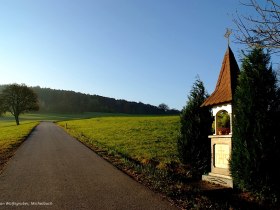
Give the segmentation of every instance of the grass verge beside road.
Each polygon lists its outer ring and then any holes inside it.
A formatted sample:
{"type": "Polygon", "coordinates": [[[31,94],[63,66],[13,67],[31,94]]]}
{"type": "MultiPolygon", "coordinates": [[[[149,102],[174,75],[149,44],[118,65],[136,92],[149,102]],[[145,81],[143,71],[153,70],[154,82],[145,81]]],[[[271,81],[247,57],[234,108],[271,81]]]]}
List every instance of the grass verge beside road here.
{"type": "Polygon", "coordinates": [[[87,143],[97,145],[102,148],[117,152],[123,156],[145,164],[146,163],[154,162],[159,167],[165,167],[165,165],[174,162],[179,162],[177,151],[176,140],[179,127],[179,116],[144,117],[140,116],[141,117],[104,117],[81,120],[66,121],[58,123],[60,125],[65,127],[67,123],[67,131],[73,136],[83,141],[87,141],[87,143]]]}
{"type": "Polygon", "coordinates": [[[14,121],[6,121],[8,120],[2,121],[1,119],[0,124],[0,171],[9,158],[13,155],[15,151],[22,142],[23,142],[33,129],[33,128],[37,126],[39,122],[31,121],[24,121],[18,126],[16,126],[14,121]]]}

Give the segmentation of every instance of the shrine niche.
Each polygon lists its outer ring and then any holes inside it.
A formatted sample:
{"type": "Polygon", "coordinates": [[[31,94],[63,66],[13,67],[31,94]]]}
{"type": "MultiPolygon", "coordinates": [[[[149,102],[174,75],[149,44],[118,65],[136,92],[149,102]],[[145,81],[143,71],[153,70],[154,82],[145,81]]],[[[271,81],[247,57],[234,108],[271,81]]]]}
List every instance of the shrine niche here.
{"type": "Polygon", "coordinates": [[[216,117],[216,135],[228,135],[230,132],[230,116],[227,111],[223,110],[221,110],[216,114],[215,119],[216,117]]]}
{"type": "Polygon", "coordinates": [[[203,180],[211,182],[230,187],[233,187],[233,183],[232,178],[230,174],[229,167],[229,160],[231,155],[232,145],[231,139],[232,137],[232,101],[237,82],[237,78],[239,73],[239,69],[237,63],[233,54],[229,46],[224,57],[218,80],[214,91],[205,101],[201,106],[207,106],[211,107],[214,118],[214,134],[209,136],[211,140],[211,172],[208,173],[208,175],[203,175],[202,178],[203,180]]]}

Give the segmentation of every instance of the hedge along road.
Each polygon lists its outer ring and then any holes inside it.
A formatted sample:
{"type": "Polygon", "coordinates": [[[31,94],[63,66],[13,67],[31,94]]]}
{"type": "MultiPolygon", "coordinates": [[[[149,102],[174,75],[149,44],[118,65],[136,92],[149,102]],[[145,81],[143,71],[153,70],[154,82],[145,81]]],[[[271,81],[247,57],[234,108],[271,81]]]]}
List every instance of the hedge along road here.
{"type": "Polygon", "coordinates": [[[137,209],[177,209],[166,200],[135,181],[131,178],[101,158],[95,153],[63,131],[63,130],[54,124],[49,122],[43,122],[35,128],[35,129],[26,141],[21,145],[0,176],[0,209],[16,209],[16,205],[21,209],[102,209],[128,209],[132,210],[137,209]]]}

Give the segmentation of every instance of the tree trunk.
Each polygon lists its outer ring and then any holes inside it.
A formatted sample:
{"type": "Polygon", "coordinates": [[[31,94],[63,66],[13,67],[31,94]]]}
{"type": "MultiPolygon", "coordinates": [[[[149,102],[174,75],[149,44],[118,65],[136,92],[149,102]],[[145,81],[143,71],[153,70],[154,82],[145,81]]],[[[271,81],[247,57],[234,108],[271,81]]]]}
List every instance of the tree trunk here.
{"type": "Polygon", "coordinates": [[[19,115],[15,115],[16,124],[19,125],[19,115]]]}

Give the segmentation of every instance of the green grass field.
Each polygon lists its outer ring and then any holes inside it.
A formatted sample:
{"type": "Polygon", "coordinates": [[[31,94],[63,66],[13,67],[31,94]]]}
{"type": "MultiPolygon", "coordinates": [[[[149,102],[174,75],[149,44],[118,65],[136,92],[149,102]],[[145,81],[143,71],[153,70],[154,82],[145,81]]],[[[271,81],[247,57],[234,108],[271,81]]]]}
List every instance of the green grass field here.
{"type": "Polygon", "coordinates": [[[146,164],[151,160],[159,162],[159,165],[163,165],[172,161],[179,162],[177,152],[177,136],[179,129],[179,116],[157,116],[159,117],[151,116],[139,116],[137,117],[133,116],[131,117],[103,117],[81,120],[76,120],[60,122],[58,124],[65,128],[67,122],[67,131],[73,136],[87,143],[113,151],[115,151],[123,156],[128,157],[146,164]]]}
{"type": "MultiPolygon", "coordinates": [[[[78,114],[68,114],[48,113],[42,113],[37,112],[33,113],[28,113],[21,115],[20,116],[20,122],[23,121],[52,121],[56,122],[57,121],[72,120],[79,119],[83,119],[107,116],[128,116],[127,114],[109,113],[93,112],[89,112],[78,114]]],[[[14,118],[15,117],[8,113],[1,117],[0,118],[0,122],[3,121],[13,121],[15,122],[14,118]]]]}

